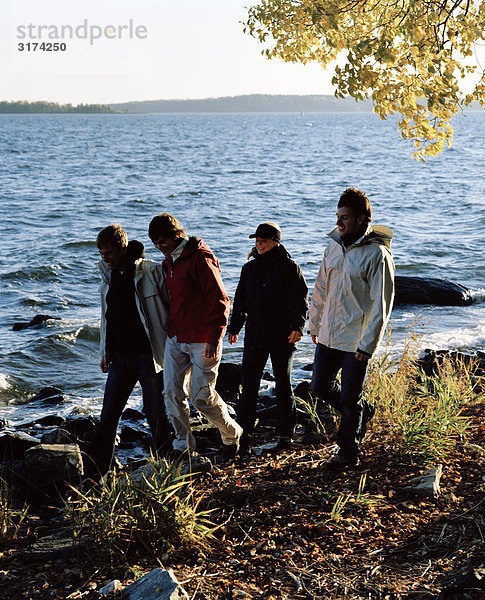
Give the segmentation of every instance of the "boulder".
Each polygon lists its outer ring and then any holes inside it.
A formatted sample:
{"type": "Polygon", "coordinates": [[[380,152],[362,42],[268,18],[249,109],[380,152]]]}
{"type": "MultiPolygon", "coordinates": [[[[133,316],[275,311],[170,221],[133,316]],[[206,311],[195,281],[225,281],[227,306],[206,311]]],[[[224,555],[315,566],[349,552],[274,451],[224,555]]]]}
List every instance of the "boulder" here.
{"type": "Polygon", "coordinates": [[[83,474],[83,463],[80,449],[78,445],[74,444],[40,444],[25,451],[25,470],[30,482],[46,487],[60,481],[72,480],[77,481],[83,474]]]}
{"type": "Polygon", "coordinates": [[[171,569],[165,570],[158,568],[153,570],[143,577],[123,590],[121,596],[122,600],[188,600],[189,597],[185,590],[181,587],[171,569]]]}
{"type": "Polygon", "coordinates": [[[442,306],[463,306],[470,305],[473,301],[471,291],[467,288],[459,284],[455,284],[446,280],[434,278],[413,277],[403,276],[395,276],[395,296],[394,305],[413,304],[426,304],[442,306]]]}
{"type": "Polygon", "coordinates": [[[39,440],[36,438],[21,431],[14,433],[6,433],[0,436],[0,460],[5,461],[20,460],[24,458],[24,453],[30,448],[39,444],[39,440]]]}
{"type": "Polygon", "coordinates": [[[42,388],[39,392],[29,399],[29,402],[33,402],[40,401],[52,403],[60,403],[64,401],[64,397],[62,391],[58,388],[52,386],[48,386],[50,387],[42,388]]]}
{"type": "Polygon", "coordinates": [[[59,317],[53,317],[49,315],[36,315],[28,322],[18,322],[13,324],[12,330],[17,331],[32,327],[38,328],[42,327],[46,325],[46,321],[51,320],[59,320],[59,317]]]}
{"type": "Polygon", "coordinates": [[[462,363],[470,366],[472,365],[476,366],[475,376],[480,377],[485,376],[485,353],[478,351],[474,354],[467,354],[455,351],[445,350],[435,350],[425,349],[423,354],[417,362],[417,364],[427,376],[434,376],[438,374],[438,369],[446,358],[448,358],[457,363],[462,363]]]}
{"type": "Polygon", "coordinates": [[[123,411],[122,415],[122,419],[125,420],[135,420],[133,421],[145,419],[145,417],[144,413],[138,410],[131,408],[127,408],[123,411]]]}
{"type": "Polygon", "coordinates": [[[74,440],[72,438],[71,434],[64,429],[58,428],[51,431],[44,433],[41,438],[41,444],[72,444],[74,440]]]}
{"type": "Polygon", "coordinates": [[[131,426],[127,425],[123,425],[120,434],[120,442],[124,443],[129,442],[139,442],[148,436],[148,431],[142,431],[131,426]]]}

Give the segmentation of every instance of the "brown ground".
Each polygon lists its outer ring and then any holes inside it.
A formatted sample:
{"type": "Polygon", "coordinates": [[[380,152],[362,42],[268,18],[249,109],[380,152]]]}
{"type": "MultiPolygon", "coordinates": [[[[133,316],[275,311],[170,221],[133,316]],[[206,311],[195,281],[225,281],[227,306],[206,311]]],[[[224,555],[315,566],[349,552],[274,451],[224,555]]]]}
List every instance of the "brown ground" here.
{"type": "Polygon", "coordinates": [[[0,599],[99,599],[97,589],[117,577],[125,586],[153,568],[161,566],[172,569],[192,600],[249,598],[301,600],[310,598],[383,600],[439,598],[485,600],[485,588],[449,594],[442,591],[454,583],[460,574],[485,564],[485,427],[480,407],[475,407],[473,437],[467,444],[458,446],[452,458],[443,464],[442,493],[437,499],[420,499],[400,490],[422,467],[397,465],[393,449],[386,445],[383,434],[370,433],[366,439],[364,460],[358,468],[339,474],[331,474],[323,467],[331,451],[330,445],[311,447],[301,445],[280,454],[248,459],[233,466],[217,469],[200,483],[205,495],[204,506],[216,509],[211,519],[222,525],[218,533],[219,542],[204,551],[181,551],[164,563],[159,559],[138,559],[138,564],[111,566],[105,557],[91,548],[70,559],[34,565],[26,563],[20,552],[37,537],[44,535],[55,527],[57,511],[45,509],[39,517],[32,517],[17,539],[4,549],[0,561],[0,599]],[[331,513],[338,499],[348,499],[340,516],[331,513]],[[366,478],[363,494],[357,501],[357,491],[363,474],[366,478]]]}

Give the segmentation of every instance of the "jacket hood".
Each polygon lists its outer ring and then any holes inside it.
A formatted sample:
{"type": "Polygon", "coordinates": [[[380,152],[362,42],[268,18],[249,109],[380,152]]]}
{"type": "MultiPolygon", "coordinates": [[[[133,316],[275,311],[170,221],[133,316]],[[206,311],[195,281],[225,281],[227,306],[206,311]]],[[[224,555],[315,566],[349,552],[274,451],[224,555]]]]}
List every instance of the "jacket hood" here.
{"type": "MultiPolygon", "coordinates": [[[[353,244],[353,246],[371,243],[374,243],[386,246],[388,248],[390,248],[393,237],[393,232],[389,227],[382,225],[377,225],[371,226],[369,225],[364,235],[353,244]]],[[[340,244],[341,240],[338,232],[338,228],[335,228],[334,230],[327,234],[331,239],[340,244]]]]}

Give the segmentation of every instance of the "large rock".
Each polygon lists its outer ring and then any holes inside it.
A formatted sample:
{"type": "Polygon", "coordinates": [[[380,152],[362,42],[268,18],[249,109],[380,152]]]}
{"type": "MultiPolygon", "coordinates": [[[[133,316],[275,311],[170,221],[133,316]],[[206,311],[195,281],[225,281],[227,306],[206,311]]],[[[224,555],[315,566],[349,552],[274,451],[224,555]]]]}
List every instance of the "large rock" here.
{"type": "Polygon", "coordinates": [[[25,464],[25,470],[30,482],[46,487],[57,482],[64,481],[77,481],[83,474],[83,463],[80,449],[78,445],[74,444],[40,444],[26,451],[24,456],[25,464]]]}
{"type": "Polygon", "coordinates": [[[52,386],[48,386],[50,387],[42,388],[39,392],[29,399],[29,403],[30,402],[42,401],[48,403],[60,403],[64,401],[64,397],[62,391],[58,388],[52,386]]]}
{"type": "Polygon", "coordinates": [[[395,287],[396,291],[394,305],[413,304],[426,304],[442,306],[463,306],[470,305],[473,301],[470,290],[462,285],[453,283],[443,279],[400,276],[395,276],[395,287]]]}
{"type": "Polygon", "coordinates": [[[20,431],[15,433],[6,433],[0,436],[0,461],[7,461],[20,460],[24,458],[24,453],[30,448],[39,444],[39,440],[32,436],[20,431]]]}
{"type": "Polygon", "coordinates": [[[433,498],[440,494],[440,481],[442,474],[442,465],[438,465],[436,468],[432,468],[427,470],[419,476],[412,478],[409,483],[412,485],[402,487],[404,491],[420,496],[433,498]]]}
{"type": "Polygon", "coordinates": [[[180,585],[171,569],[165,570],[158,568],[153,570],[137,581],[123,590],[121,597],[125,600],[188,600],[189,596],[180,585]]]}

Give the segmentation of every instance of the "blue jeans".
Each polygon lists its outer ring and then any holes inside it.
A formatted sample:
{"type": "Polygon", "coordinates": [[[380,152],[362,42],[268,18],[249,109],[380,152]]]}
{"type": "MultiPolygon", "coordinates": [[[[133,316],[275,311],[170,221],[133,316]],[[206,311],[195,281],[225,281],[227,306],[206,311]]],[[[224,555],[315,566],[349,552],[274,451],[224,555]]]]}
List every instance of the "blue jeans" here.
{"type": "Polygon", "coordinates": [[[369,414],[369,405],[363,397],[363,389],[368,361],[360,361],[355,358],[355,352],[346,352],[330,348],[318,342],[316,349],[311,386],[313,394],[326,402],[341,414],[341,419],[336,441],[340,449],[339,453],[347,458],[354,459],[359,455],[359,446],[365,432],[366,415],[369,414]],[[337,374],[341,369],[341,385],[337,380],[337,374]]]}
{"type": "Polygon", "coordinates": [[[243,389],[236,408],[238,422],[243,428],[245,434],[249,434],[253,431],[256,418],[256,407],[261,379],[268,357],[270,356],[274,374],[278,416],[276,431],[278,436],[292,438],[296,422],[296,404],[291,383],[291,373],[295,348],[294,344],[275,344],[266,347],[250,348],[245,348],[242,363],[242,383],[243,389]]]}
{"type": "Polygon", "coordinates": [[[163,392],[163,373],[155,371],[152,355],[137,355],[133,356],[116,353],[109,368],[99,425],[90,446],[88,453],[93,462],[96,473],[103,475],[109,470],[113,457],[117,430],[120,419],[129,397],[136,383],[140,381],[143,397],[143,409],[152,434],[156,452],[161,456],[170,451],[172,439],[171,429],[165,411],[163,392]]]}

